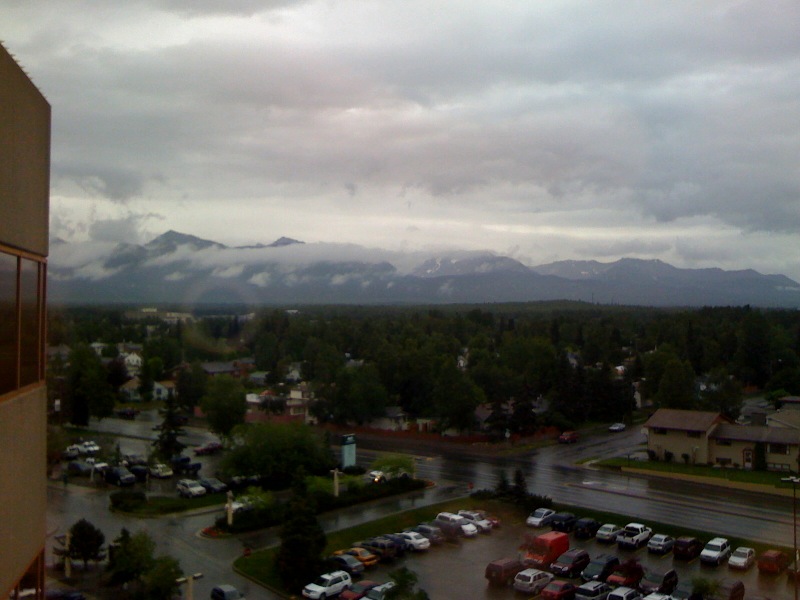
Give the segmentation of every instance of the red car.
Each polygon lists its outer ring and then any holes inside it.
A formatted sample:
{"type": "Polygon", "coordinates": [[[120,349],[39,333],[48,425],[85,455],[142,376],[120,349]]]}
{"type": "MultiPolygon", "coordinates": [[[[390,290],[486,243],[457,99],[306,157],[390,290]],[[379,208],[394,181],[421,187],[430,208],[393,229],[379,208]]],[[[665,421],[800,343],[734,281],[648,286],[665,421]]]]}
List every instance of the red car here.
{"type": "Polygon", "coordinates": [[[783,551],[773,549],[764,552],[758,557],[757,566],[760,573],[777,574],[782,572],[787,569],[790,563],[790,557],[783,551]]]}
{"type": "Polygon", "coordinates": [[[194,448],[194,453],[196,456],[207,455],[212,455],[219,452],[224,448],[220,442],[209,442],[205,444],[194,448]]]}
{"type": "Polygon", "coordinates": [[[569,582],[561,580],[553,580],[541,592],[541,598],[544,600],[573,600],[576,593],[576,586],[569,582]]]}
{"type": "Polygon", "coordinates": [[[578,441],[579,437],[578,432],[574,431],[564,431],[558,438],[558,443],[574,443],[578,441]]]}
{"type": "Polygon", "coordinates": [[[371,580],[362,580],[352,584],[349,589],[343,590],[338,598],[345,600],[357,600],[365,597],[368,591],[380,584],[379,583],[371,580]]]}
{"type": "Polygon", "coordinates": [[[633,588],[637,588],[639,583],[644,575],[644,570],[640,563],[635,559],[629,559],[615,567],[611,575],[607,578],[606,582],[615,587],[621,586],[633,588]]]}

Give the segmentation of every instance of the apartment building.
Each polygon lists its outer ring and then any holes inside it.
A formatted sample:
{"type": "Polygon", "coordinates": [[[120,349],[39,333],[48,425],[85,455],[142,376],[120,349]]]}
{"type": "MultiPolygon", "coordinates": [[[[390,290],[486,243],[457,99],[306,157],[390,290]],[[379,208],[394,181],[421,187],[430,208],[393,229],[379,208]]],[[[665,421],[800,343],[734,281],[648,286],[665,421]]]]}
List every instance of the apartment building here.
{"type": "Polygon", "coordinates": [[[44,598],[44,550],[46,530],[46,476],[45,298],[48,239],[50,149],[50,105],[5,47],[0,44],[0,445],[0,593],[0,598],[16,598],[22,590],[35,590],[34,595],[26,594],[26,598],[44,598]]]}

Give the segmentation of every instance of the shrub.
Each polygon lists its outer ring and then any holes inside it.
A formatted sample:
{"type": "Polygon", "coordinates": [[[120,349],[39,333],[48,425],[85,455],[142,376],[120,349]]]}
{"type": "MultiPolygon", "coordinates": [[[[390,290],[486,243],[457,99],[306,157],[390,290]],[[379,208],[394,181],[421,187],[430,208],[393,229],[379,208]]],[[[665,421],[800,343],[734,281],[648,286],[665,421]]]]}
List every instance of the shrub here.
{"type": "Polygon", "coordinates": [[[672,462],[674,456],[673,452],[669,451],[670,450],[665,450],[664,454],[664,458],[665,462],[672,462]]]}
{"type": "Polygon", "coordinates": [[[690,460],[690,455],[687,453],[682,453],[681,456],[684,461],[685,464],[688,465],[690,460]]]}
{"type": "Polygon", "coordinates": [[[648,457],[650,461],[658,461],[658,457],[656,452],[652,449],[648,449],[647,451],[648,457]]]}

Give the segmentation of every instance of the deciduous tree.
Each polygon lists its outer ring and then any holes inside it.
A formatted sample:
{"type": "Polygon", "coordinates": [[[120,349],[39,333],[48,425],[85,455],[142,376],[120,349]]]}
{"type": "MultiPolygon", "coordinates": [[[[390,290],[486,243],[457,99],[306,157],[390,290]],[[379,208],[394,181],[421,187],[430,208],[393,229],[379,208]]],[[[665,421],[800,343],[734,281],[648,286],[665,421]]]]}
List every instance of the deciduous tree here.
{"type": "Polygon", "coordinates": [[[220,436],[229,437],[234,427],[243,423],[247,408],[244,388],[239,381],[228,375],[221,375],[211,379],[208,383],[206,393],[201,401],[201,407],[208,420],[209,428],[220,436]]]}

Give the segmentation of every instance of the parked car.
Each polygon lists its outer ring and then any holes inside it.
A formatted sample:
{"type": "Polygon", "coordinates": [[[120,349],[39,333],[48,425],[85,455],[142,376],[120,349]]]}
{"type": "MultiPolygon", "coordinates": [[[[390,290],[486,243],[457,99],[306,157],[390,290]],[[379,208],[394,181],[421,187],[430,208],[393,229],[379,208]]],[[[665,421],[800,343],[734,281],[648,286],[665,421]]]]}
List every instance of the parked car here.
{"type": "Polygon", "coordinates": [[[390,561],[396,558],[398,551],[397,544],[387,538],[380,536],[354,543],[353,546],[365,548],[377,556],[378,556],[380,561],[390,561]]]}
{"type": "Polygon", "coordinates": [[[544,587],[553,580],[554,576],[544,571],[530,568],[522,570],[515,576],[513,586],[516,591],[533,595],[539,594],[544,587]]]}
{"type": "Polygon", "coordinates": [[[218,479],[214,478],[201,477],[197,479],[198,483],[205,488],[208,493],[219,493],[224,492],[228,490],[228,486],[224,483],[218,479]]]}
{"type": "Polygon", "coordinates": [[[440,512],[437,516],[434,522],[442,531],[446,536],[455,537],[461,536],[469,538],[477,536],[478,530],[476,526],[460,516],[449,512],[440,512]]]}
{"type": "Polygon", "coordinates": [[[571,578],[578,576],[589,563],[591,559],[587,551],[582,549],[570,549],[557,558],[550,566],[551,571],[555,574],[571,578]]]}
{"type": "Polygon", "coordinates": [[[493,527],[490,521],[481,517],[481,515],[474,511],[466,510],[459,510],[457,514],[465,519],[476,527],[480,533],[491,533],[493,527]]]}
{"type": "Polygon", "coordinates": [[[601,526],[601,525],[596,519],[585,517],[578,520],[575,525],[574,534],[577,539],[589,539],[594,537],[601,526]]]}
{"type": "Polygon", "coordinates": [[[731,551],[730,543],[726,538],[716,537],[707,542],[700,554],[700,562],[707,564],[719,565],[727,559],[731,551]]]}
{"type": "Polygon", "coordinates": [[[666,571],[658,571],[651,569],[645,569],[644,574],[639,583],[639,589],[644,594],[649,594],[655,592],[669,595],[676,586],[678,582],[678,577],[677,573],[673,568],[666,571]]]}
{"type": "Polygon", "coordinates": [[[704,545],[699,539],[689,536],[682,536],[677,538],[673,546],[673,557],[677,559],[688,560],[692,560],[701,554],[704,545]]]}
{"type": "Polygon", "coordinates": [[[581,579],[584,581],[600,581],[605,582],[608,577],[613,571],[616,566],[620,564],[620,560],[617,556],[609,554],[601,554],[591,560],[581,573],[581,579]]]}
{"type": "Polygon", "coordinates": [[[122,455],[122,465],[129,468],[134,465],[147,465],[147,460],[144,456],[134,453],[122,455]]]}
{"type": "Polygon", "coordinates": [[[758,557],[757,564],[759,572],[767,574],[776,574],[782,572],[789,566],[790,558],[785,552],[779,550],[771,549],[764,552],[758,557]]]}
{"type": "Polygon", "coordinates": [[[640,563],[634,557],[618,564],[606,581],[609,585],[634,588],[637,588],[644,574],[644,569],[640,563]]]}
{"type": "Polygon", "coordinates": [[[732,553],[728,561],[728,568],[744,570],[749,569],[755,562],[755,551],[753,548],[745,547],[737,547],[732,553]]]}
{"type": "Polygon", "coordinates": [[[524,569],[522,562],[516,558],[504,558],[490,562],[485,569],[485,577],[488,581],[490,585],[503,586],[508,586],[512,585],[516,575],[524,569]]]}
{"type": "Polygon", "coordinates": [[[417,532],[412,531],[410,532],[405,532],[398,534],[405,539],[408,546],[415,551],[421,551],[428,550],[431,545],[431,540],[417,532]]]}
{"type": "Polygon", "coordinates": [[[379,585],[378,582],[370,580],[361,580],[363,581],[353,583],[349,588],[345,589],[340,593],[339,598],[343,600],[359,600],[365,597],[369,590],[379,585]]]}
{"type": "Polygon", "coordinates": [[[745,587],[742,581],[734,579],[725,578],[719,581],[715,592],[710,596],[709,600],[743,600],[745,592],[745,587]]]}
{"type": "Polygon", "coordinates": [[[608,431],[611,432],[621,432],[626,430],[626,426],[625,423],[620,422],[616,422],[609,426],[608,431]]]}
{"type": "Polygon", "coordinates": [[[83,442],[79,445],[82,453],[88,455],[93,455],[100,451],[100,446],[96,442],[89,440],[83,442]]]}
{"type": "Polygon", "coordinates": [[[173,470],[169,467],[162,463],[155,463],[150,469],[150,476],[157,478],[168,478],[173,476],[173,470]]]}
{"type": "Polygon", "coordinates": [[[113,484],[121,487],[124,486],[129,486],[136,483],[136,477],[127,468],[119,466],[120,467],[113,467],[107,470],[104,474],[104,478],[107,483],[113,484]]]}
{"type": "Polygon", "coordinates": [[[440,528],[432,524],[426,523],[422,523],[411,530],[421,534],[428,539],[429,539],[432,545],[438,545],[444,542],[443,534],[440,528]]]}
{"type": "Polygon", "coordinates": [[[641,600],[641,595],[637,589],[625,586],[622,586],[615,589],[607,595],[607,600],[641,600]]]}
{"type": "Polygon", "coordinates": [[[350,574],[353,579],[361,576],[365,569],[364,564],[351,554],[342,554],[338,555],[332,555],[326,559],[326,563],[335,570],[342,570],[350,574]]]}
{"type": "Polygon", "coordinates": [[[533,527],[541,527],[550,524],[557,511],[547,508],[538,508],[529,515],[526,520],[526,525],[533,527]]]}
{"type": "Polygon", "coordinates": [[[368,591],[365,597],[369,600],[384,600],[389,590],[391,590],[396,584],[392,581],[391,581],[375,587],[368,591]]]}
{"type": "Polygon", "coordinates": [[[605,600],[611,591],[612,589],[608,584],[602,581],[587,581],[577,587],[575,595],[575,600],[605,600]]]}
{"type": "Polygon", "coordinates": [[[379,562],[379,557],[365,548],[359,547],[353,547],[343,550],[338,550],[334,552],[335,555],[342,554],[350,554],[360,561],[366,567],[370,567],[375,565],[379,562]]]}
{"type": "Polygon", "coordinates": [[[145,482],[149,475],[149,468],[145,465],[134,464],[127,467],[130,472],[135,476],[138,482],[145,482]]]}
{"type": "Polygon", "coordinates": [[[616,543],[618,535],[623,531],[623,528],[619,525],[612,523],[606,523],[599,528],[595,535],[597,542],[610,543],[616,543]]]}
{"type": "Polygon", "coordinates": [[[686,579],[678,582],[678,583],[670,595],[673,600],[702,600],[702,595],[694,593],[694,581],[686,579]]]}
{"type": "Polygon", "coordinates": [[[197,481],[189,479],[182,479],[177,482],[176,488],[180,496],[190,498],[204,496],[207,492],[205,488],[197,481]]]}
{"type": "Polygon", "coordinates": [[[74,460],[69,462],[67,466],[67,470],[68,474],[72,475],[81,476],[90,476],[92,469],[92,465],[85,461],[79,460],[74,460]]]}
{"type": "Polygon", "coordinates": [[[195,447],[193,451],[196,456],[211,455],[215,454],[222,451],[223,447],[221,442],[208,442],[200,446],[195,447]]]}
{"type": "Polygon", "coordinates": [[[211,600],[245,600],[244,596],[238,589],[231,585],[222,584],[224,585],[215,586],[212,590],[210,596],[211,600]]]}
{"type": "Polygon", "coordinates": [[[139,411],[133,408],[123,408],[116,411],[116,417],[128,420],[133,420],[139,413],[139,411]]]}
{"type": "Polygon", "coordinates": [[[664,534],[654,534],[648,542],[647,548],[649,553],[665,554],[671,551],[674,545],[675,539],[671,536],[664,534]]]}
{"type": "Polygon", "coordinates": [[[81,455],[81,448],[77,445],[74,444],[67,447],[62,453],[62,460],[73,460],[79,458],[81,455]]]}
{"type": "MultiPolygon", "coordinates": [[[[413,550],[413,547],[410,545],[409,540],[399,533],[385,533],[380,536],[391,541],[395,544],[397,556],[400,557],[404,556],[407,552],[413,550]]],[[[430,543],[424,536],[423,539],[430,543]]]]}
{"type": "Polygon", "coordinates": [[[559,435],[558,440],[559,443],[564,443],[568,444],[577,442],[579,440],[579,436],[578,432],[574,431],[564,431],[559,435]]]}
{"type": "Polygon", "coordinates": [[[575,597],[577,587],[573,583],[562,580],[554,580],[544,587],[539,596],[544,600],[573,600],[575,597]]]}
{"type": "Polygon", "coordinates": [[[479,518],[487,520],[490,522],[493,528],[497,528],[501,526],[501,520],[496,516],[488,513],[484,510],[480,509],[472,509],[471,513],[472,512],[479,516],[479,518]]]}
{"type": "Polygon", "coordinates": [[[352,580],[349,574],[342,570],[321,575],[312,583],[305,586],[302,591],[303,597],[317,600],[337,595],[352,585],[352,580]]]}
{"type": "Polygon", "coordinates": [[[573,531],[578,520],[578,519],[574,514],[567,512],[560,512],[555,514],[550,523],[552,529],[556,531],[568,533],[573,531]]]}

